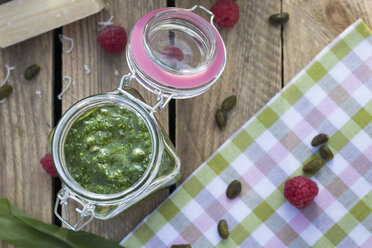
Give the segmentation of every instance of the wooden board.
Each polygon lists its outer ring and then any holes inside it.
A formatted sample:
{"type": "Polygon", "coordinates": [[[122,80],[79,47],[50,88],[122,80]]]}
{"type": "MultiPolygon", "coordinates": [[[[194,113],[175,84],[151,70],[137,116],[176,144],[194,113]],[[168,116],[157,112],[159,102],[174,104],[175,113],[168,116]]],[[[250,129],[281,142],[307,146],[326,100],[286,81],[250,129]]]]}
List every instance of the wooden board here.
{"type": "MultiPolygon", "coordinates": [[[[269,25],[268,18],[271,13],[280,12],[280,1],[237,1],[240,8],[240,18],[236,26],[230,29],[219,29],[227,49],[227,64],[222,76],[211,89],[202,95],[188,100],[176,100],[176,147],[181,157],[182,165],[182,181],[214,152],[217,148],[266,103],[281,87],[281,45],[280,28],[269,25]],[[215,112],[220,107],[223,100],[233,94],[237,94],[237,105],[228,114],[228,122],[224,131],[219,130],[214,119],[215,112]]],[[[176,0],[176,7],[190,8],[195,4],[200,4],[198,0],[188,1],[176,0]]],[[[210,9],[215,0],[201,2],[206,8],[210,9]]]]}
{"type": "MultiPolygon", "coordinates": [[[[129,35],[129,33],[134,25],[142,16],[151,11],[166,6],[166,1],[141,1],[135,0],[117,1],[111,0],[106,2],[106,9],[102,12],[98,14],[67,26],[63,28],[63,34],[74,39],[75,46],[70,54],[63,53],[62,61],[63,65],[62,76],[70,76],[75,83],[63,97],[62,103],[64,111],[78,100],[90,95],[111,91],[115,89],[119,86],[121,76],[129,72],[126,61],[125,52],[117,55],[106,54],[97,42],[97,35],[99,28],[97,22],[102,21],[106,21],[111,15],[115,16],[113,22],[124,27],[129,35]],[[87,75],[84,70],[84,64],[90,68],[91,73],[87,75]],[[118,70],[119,76],[114,75],[115,70],[118,70]]],[[[115,241],[119,241],[130,231],[147,215],[160,203],[168,196],[168,190],[166,189],[158,192],[112,220],[102,221],[95,220],[83,230],[95,233],[115,241]]],[[[147,91],[135,81],[131,81],[130,86],[138,89],[144,98],[154,106],[156,97],[147,91]]],[[[165,129],[168,130],[168,109],[156,114],[165,129]]],[[[64,43],[66,46],[68,50],[68,43],[64,43]]]]}
{"type": "Polygon", "coordinates": [[[35,0],[29,0],[25,1],[22,0],[18,1],[10,1],[7,3],[0,6],[0,47],[3,48],[16,44],[20,42],[47,32],[72,22],[86,17],[92,14],[99,12],[104,6],[101,0],[85,0],[63,1],[35,0]]]}
{"type": "MultiPolygon", "coordinates": [[[[5,49],[0,49],[0,84],[6,75],[5,64],[16,67],[11,73],[8,83],[16,90],[0,106],[0,198],[7,198],[18,207],[32,217],[45,222],[52,223],[52,179],[42,168],[39,161],[48,151],[47,136],[53,124],[53,110],[52,106],[53,86],[53,60],[52,33],[50,32],[5,49]],[[23,74],[27,67],[36,63],[42,67],[38,76],[30,81],[25,80],[23,74]],[[41,91],[42,97],[40,98],[35,94],[36,90],[41,91]]],[[[13,247],[5,244],[0,242],[0,247],[13,247]]]]}
{"type": "Polygon", "coordinates": [[[372,27],[372,5],[370,0],[316,0],[312,1],[300,0],[283,0],[283,11],[290,13],[290,21],[284,27],[283,37],[284,45],[284,82],[287,83],[300,71],[328,44],[350,25],[360,18],[370,27],[372,27]]]}

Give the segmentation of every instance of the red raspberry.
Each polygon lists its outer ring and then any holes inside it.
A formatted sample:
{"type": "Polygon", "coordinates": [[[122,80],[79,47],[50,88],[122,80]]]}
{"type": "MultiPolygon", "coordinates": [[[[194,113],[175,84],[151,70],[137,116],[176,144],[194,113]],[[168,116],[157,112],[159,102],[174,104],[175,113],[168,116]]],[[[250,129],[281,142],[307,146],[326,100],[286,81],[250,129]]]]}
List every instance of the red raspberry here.
{"type": "Polygon", "coordinates": [[[239,8],[237,4],[234,0],[219,0],[212,6],[211,11],[215,14],[214,21],[215,23],[221,27],[233,27],[237,22],[239,18],[239,8]]]}
{"type": "Polygon", "coordinates": [[[127,36],[126,32],[124,28],[120,26],[110,26],[101,30],[98,34],[97,39],[102,48],[108,53],[112,53],[112,54],[121,52],[125,48],[127,40],[127,36]]]}
{"type": "Polygon", "coordinates": [[[58,177],[58,174],[56,170],[53,162],[52,155],[49,153],[47,153],[40,161],[41,164],[46,172],[50,175],[54,177],[58,177]]]}
{"type": "Polygon", "coordinates": [[[304,207],[308,206],[318,193],[319,190],[317,184],[313,181],[303,176],[296,176],[286,181],[284,189],[284,195],[287,200],[294,206],[299,209],[306,208],[304,207]]]}

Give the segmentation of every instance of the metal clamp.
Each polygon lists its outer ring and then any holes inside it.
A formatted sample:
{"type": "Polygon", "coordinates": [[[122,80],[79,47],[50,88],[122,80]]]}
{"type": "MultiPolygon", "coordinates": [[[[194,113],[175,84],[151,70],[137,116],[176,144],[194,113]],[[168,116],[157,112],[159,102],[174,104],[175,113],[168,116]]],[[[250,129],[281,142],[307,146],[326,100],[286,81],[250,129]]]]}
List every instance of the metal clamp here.
{"type": "Polygon", "coordinates": [[[54,211],[55,215],[65,224],[67,228],[76,231],[78,231],[91,222],[94,217],[95,213],[94,215],[95,206],[90,203],[85,203],[70,193],[69,189],[65,186],[58,192],[57,196],[54,211]],[[80,214],[80,217],[78,221],[73,225],[69,222],[70,220],[70,216],[69,211],[68,204],[67,200],[70,199],[75,201],[84,207],[82,209],[76,208],[75,211],[80,214]],[[58,212],[59,205],[63,206],[63,207],[65,211],[66,218],[63,218],[58,212]]]}
{"type": "Polygon", "coordinates": [[[128,86],[128,85],[130,81],[131,80],[136,78],[134,74],[133,73],[129,73],[125,75],[124,75],[121,79],[119,87],[117,90],[129,98],[137,103],[142,106],[149,111],[152,116],[159,108],[161,110],[165,108],[168,103],[169,103],[173,96],[173,94],[166,98],[165,102],[164,100],[165,98],[162,92],[156,89],[151,92],[155,93],[157,96],[157,104],[153,107],[145,103],[132,95],[123,89],[124,87],[128,86]]]}
{"type": "Polygon", "coordinates": [[[214,13],[209,10],[203,6],[201,5],[195,5],[191,8],[186,10],[188,10],[192,12],[196,9],[199,8],[211,16],[210,18],[210,22],[212,26],[216,29],[215,24],[214,26],[213,20],[215,16],[214,13]]]}

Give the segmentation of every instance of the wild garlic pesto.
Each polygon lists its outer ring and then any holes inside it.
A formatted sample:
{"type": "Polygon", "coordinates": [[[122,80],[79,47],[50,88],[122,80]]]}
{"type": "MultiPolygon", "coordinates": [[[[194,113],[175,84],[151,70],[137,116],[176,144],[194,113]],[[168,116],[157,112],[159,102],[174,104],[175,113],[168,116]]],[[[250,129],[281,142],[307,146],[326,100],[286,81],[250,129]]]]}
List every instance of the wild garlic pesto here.
{"type": "Polygon", "coordinates": [[[74,180],[84,188],[92,192],[102,194],[111,194],[121,192],[135,184],[142,176],[149,165],[151,159],[152,147],[151,137],[148,129],[144,121],[138,116],[129,110],[119,106],[101,106],[93,109],[77,119],[72,126],[67,135],[64,147],[65,160],[69,171],[74,180]]]}

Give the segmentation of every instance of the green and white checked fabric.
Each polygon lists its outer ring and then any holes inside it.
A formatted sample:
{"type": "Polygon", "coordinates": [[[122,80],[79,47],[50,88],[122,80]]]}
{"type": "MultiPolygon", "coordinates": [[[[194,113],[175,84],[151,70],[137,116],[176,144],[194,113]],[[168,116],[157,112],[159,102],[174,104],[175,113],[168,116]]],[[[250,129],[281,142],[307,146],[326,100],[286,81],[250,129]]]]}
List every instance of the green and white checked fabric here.
{"type": "Polygon", "coordinates": [[[279,247],[372,247],[372,33],[360,19],[347,29],[329,45],[301,72],[255,116],[246,123],[171,195],[169,199],[140,224],[122,243],[127,248],[150,247],[159,248],[188,243],[194,247],[279,247]],[[283,185],[287,178],[302,174],[302,165],[318,153],[310,144],[312,139],[317,133],[327,133],[330,137],[328,144],[335,154],[334,159],[326,164],[312,179],[318,184],[319,193],[311,205],[301,211],[288,204],[283,195],[283,185]],[[239,198],[230,200],[225,197],[226,186],[234,179],[242,181],[242,192],[239,198]],[[222,240],[217,234],[217,224],[220,219],[227,219],[230,232],[228,240],[222,240]]]}

